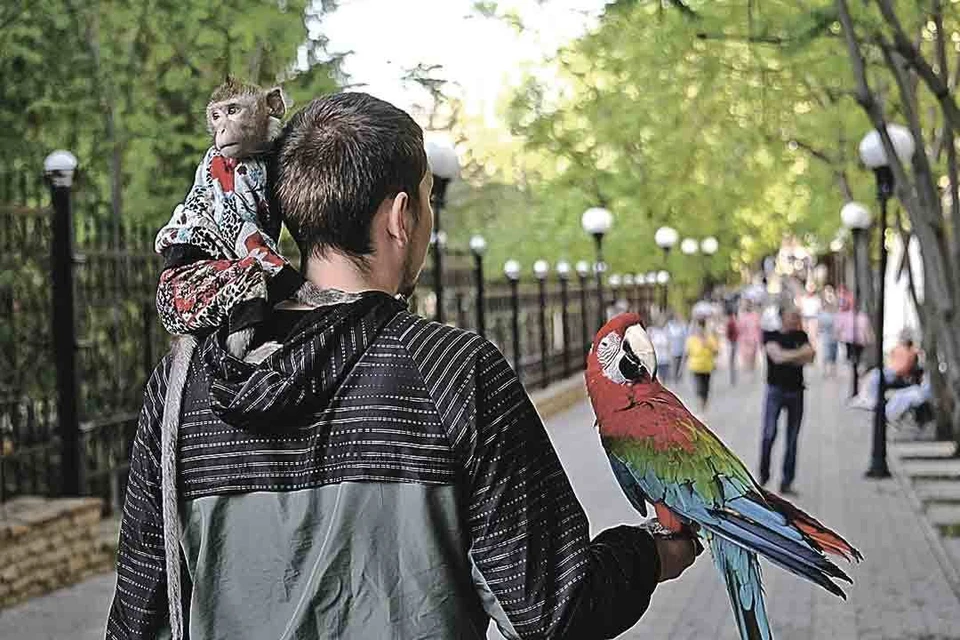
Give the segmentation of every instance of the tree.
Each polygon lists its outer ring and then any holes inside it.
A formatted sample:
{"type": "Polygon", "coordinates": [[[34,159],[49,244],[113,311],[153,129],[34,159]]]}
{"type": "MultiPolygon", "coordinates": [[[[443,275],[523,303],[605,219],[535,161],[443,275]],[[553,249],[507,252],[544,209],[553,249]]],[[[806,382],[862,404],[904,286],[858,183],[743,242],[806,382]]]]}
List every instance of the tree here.
{"type": "Polygon", "coordinates": [[[36,174],[46,153],[55,148],[71,148],[79,158],[90,208],[98,201],[110,203],[115,219],[147,220],[160,225],[189,187],[195,167],[210,141],[205,131],[204,108],[211,91],[229,72],[266,86],[285,80],[290,93],[303,99],[337,87],[337,60],[325,55],[323,38],[305,24],[318,22],[333,3],[318,4],[303,0],[241,1],[108,0],[92,3],[70,0],[35,0],[0,24],[0,73],[5,80],[0,87],[0,133],[7,168],[36,174]],[[309,66],[302,72],[294,67],[301,50],[309,66]]]}

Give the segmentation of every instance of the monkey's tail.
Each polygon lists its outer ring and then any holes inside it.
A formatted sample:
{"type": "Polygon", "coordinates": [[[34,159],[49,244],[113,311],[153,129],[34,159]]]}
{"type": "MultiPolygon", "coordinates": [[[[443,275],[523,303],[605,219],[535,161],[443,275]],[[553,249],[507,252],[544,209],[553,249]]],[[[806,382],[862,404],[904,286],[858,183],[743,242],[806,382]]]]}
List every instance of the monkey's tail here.
{"type": "Polygon", "coordinates": [[[196,338],[188,334],[174,337],[172,348],[172,361],[165,399],[161,424],[161,485],[163,532],[171,640],[182,640],[184,634],[181,596],[180,555],[181,526],[177,502],[177,441],[183,395],[190,363],[197,344],[196,338]]]}

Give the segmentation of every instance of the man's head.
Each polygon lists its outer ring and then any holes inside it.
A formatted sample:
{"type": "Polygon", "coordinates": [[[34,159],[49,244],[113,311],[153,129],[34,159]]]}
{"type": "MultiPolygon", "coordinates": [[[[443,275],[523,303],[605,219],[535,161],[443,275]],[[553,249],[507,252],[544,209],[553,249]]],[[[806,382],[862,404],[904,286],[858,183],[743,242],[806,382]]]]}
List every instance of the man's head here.
{"type": "Polygon", "coordinates": [[[378,270],[399,275],[398,293],[411,294],[424,262],[434,221],[429,200],[432,182],[424,149],[422,130],[408,114],[381,100],[362,93],[342,93],[316,99],[292,117],[280,138],[276,158],[274,195],[284,219],[305,260],[328,257],[332,253],[347,257],[362,271],[378,270]]]}
{"type": "Polygon", "coordinates": [[[802,320],[800,312],[794,307],[783,307],[780,313],[782,331],[797,331],[802,329],[802,320]]]}

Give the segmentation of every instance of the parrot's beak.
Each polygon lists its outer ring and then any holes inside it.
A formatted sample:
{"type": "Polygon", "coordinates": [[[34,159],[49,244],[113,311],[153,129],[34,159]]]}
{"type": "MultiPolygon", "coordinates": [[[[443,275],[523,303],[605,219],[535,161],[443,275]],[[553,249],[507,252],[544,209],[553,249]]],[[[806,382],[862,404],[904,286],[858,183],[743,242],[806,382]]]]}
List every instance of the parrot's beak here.
{"type": "Polygon", "coordinates": [[[657,358],[652,343],[644,329],[639,325],[634,325],[627,328],[624,337],[623,345],[625,362],[621,366],[621,371],[629,379],[636,380],[640,377],[640,372],[629,372],[635,375],[628,375],[628,371],[622,371],[624,367],[630,368],[634,367],[638,369],[642,367],[652,380],[656,378],[657,368],[657,358]]]}

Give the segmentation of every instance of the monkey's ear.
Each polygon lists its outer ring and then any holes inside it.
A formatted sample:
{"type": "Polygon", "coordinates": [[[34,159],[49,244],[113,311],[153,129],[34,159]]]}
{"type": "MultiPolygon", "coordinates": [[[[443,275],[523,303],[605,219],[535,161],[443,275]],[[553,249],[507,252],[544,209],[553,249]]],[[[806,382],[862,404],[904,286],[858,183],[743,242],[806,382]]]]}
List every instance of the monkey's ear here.
{"type": "Polygon", "coordinates": [[[286,112],[288,104],[285,98],[283,91],[280,87],[274,87],[267,92],[266,99],[269,115],[278,119],[282,119],[286,112]]]}

